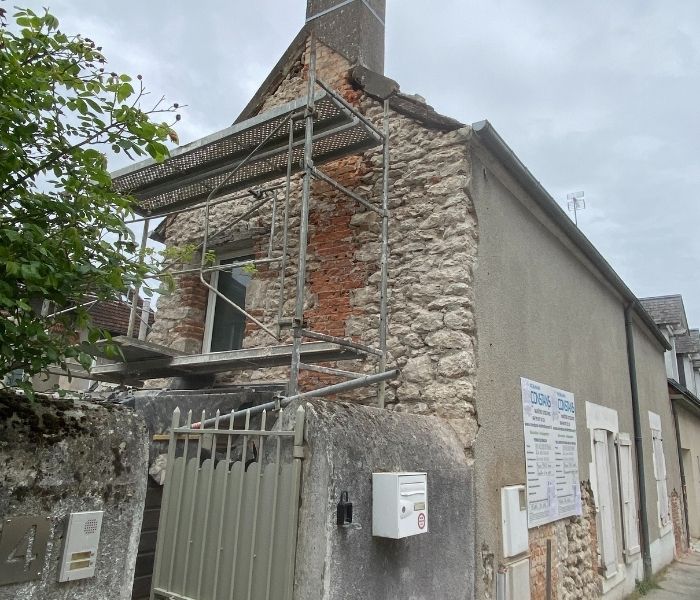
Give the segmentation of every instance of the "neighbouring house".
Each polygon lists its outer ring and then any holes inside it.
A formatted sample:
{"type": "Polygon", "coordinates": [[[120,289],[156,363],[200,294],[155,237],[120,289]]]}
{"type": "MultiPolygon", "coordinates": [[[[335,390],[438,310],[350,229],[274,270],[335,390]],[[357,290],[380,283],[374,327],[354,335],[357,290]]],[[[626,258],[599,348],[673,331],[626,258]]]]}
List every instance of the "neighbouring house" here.
{"type": "MultiPolygon", "coordinates": [[[[113,337],[126,336],[129,329],[129,321],[131,314],[131,297],[115,300],[101,300],[85,298],[86,307],[92,326],[107,332],[113,337]]],[[[59,389],[77,392],[88,390],[96,384],[88,378],[81,367],[76,364],[70,377],[57,367],[48,374],[36,375],[33,379],[34,388],[38,391],[50,391],[59,389]]],[[[134,332],[141,339],[145,338],[154,322],[154,315],[150,308],[150,302],[138,297],[136,309],[134,332]]],[[[87,339],[87,328],[75,332],[78,340],[83,341],[87,339]]],[[[101,358],[97,358],[94,364],[100,364],[106,362],[101,358]]]]}
{"type": "Polygon", "coordinates": [[[672,345],[632,292],[486,120],[468,126],[442,114],[383,75],[385,0],[308,0],[306,24],[232,126],[179,149],[164,163],[143,162],[114,173],[115,186],[136,196],[144,219],[164,218],[154,234],[169,247],[195,243],[204,255],[215,252],[214,265],[199,257],[177,268],[175,293],[159,298],[157,317],[146,344],[125,343],[125,361],[96,367],[93,376],[106,381],[145,381],[130,401],[151,418],[154,466],[166,460],[162,442],[171,409],[195,408],[183,430],[176,412],[171,447],[167,515],[161,518],[153,591],[156,597],[195,597],[202,585],[255,585],[257,525],[274,528],[277,504],[259,487],[250,487],[245,524],[225,531],[236,547],[205,537],[211,522],[229,523],[224,501],[211,502],[206,489],[229,490],[219,479],[245,482],[251,432],[248,411],[236,476],[231,466],[233,427],[202,451],[200,411],[291,407],[308,415],[307,432],[284,410],[277,425],[297,424],[293,460],[301,502],[292,495],[292,537],[283,538],[295,550],[278,558],[298,598],[381,598],[399,596],[427,598],[623,598],[645,577],[672,561],[676,547],[672,516],[681,485],[664,354],[672,345]],[[406,497],[427,493],[427,501],[411,503],[406,516],[422,535],[396,541],[372,537],[372,473],[403,471],[406,497]],[[233,573],[220,574],[221,558],[233,561],[233,573]],[[311,395],[326,395],[336,403],[307,402],[311,395]],[[204,557],[192,568],[190,544],[204,557]],[[189,437],[199,438],[194,458],[189,437]],[[196,497],[207,507],[194,512],[196,497]]]}
{"type": "Polygon", "coordinates": [[[681,497],[674,497],[673,501],[678,504],[674,508],[673,518],[677,533],[677,544],[682,540],[686,545],[688,537],[695,538],[700,537],[700,338],[700,330],[689,328],[682,297],[678,295],[644,298],[640,300],[665,334],[672,347],[667,353],[667,361],[668,393],[675,422],[674,439],[678,449],[680,474],[683,481],[681,497]]]}

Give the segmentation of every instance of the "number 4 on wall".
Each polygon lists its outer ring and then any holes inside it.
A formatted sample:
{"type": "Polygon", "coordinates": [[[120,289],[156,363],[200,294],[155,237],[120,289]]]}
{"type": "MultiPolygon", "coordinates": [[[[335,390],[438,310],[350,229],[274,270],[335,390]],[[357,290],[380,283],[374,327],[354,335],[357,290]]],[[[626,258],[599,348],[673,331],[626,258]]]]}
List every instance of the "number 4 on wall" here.
{"type": "Polygon", "coordinates": [[[4,585],[29,581],[41,578],[50,530],[50,518],[45,516],[23,516],[9,518],[4,521],[0,538],[0,585],[4,585]]]}

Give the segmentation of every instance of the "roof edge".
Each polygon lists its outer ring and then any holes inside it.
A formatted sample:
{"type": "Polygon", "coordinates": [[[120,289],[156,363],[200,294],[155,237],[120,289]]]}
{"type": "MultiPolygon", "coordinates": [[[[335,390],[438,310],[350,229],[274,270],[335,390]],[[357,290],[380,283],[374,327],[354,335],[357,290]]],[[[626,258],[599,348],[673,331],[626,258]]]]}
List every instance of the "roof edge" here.
{"type": "MultiPolygon", "coordinates": [[[[683,400],[689,406],[700,414],[700,399],[696,396],[687,388],[672,378],[667,379],[669,387],[673,388],[682,398],[674,398],[677,400],[683,400]]],[[[670,398],[673,402],[673,397],[670,398]]]]}
{"type": "Polygon", "coordinates": [[[259,108],[270,91],[282,82],[286,76],[291,66],[298,56],[298,52],[302,49],[310,32],[310,28],[308,24],[302,25],[302,27],[258,89],[232,124],[236,124],[256,115],[259,108]]]}
{"type": "Polygon", "coordinates": [[[664,349],[671,350],[671,346],[642,305],[639,300],[585,235],[577,228],[559,205],[521,161],[487,119],[472,124],[472,131],[480,143],[497,158],[502,161],[506,168],[516,180],[533,198],[542,210],[555,222],[621,295],[624,299],[630,302],[635,312],[664,349]]]}

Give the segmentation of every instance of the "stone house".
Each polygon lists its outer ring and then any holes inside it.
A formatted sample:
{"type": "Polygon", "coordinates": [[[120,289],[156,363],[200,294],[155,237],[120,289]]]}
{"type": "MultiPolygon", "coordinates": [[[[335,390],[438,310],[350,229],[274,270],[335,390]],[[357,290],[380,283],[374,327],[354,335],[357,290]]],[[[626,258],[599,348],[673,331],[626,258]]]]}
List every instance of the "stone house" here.
{"type": "MultiPolygon", "coordinates": [[[[288,107],[306,94],[310,69],[378,131],[388,114],[389,167],[379,146],[323,163],[323,172],[341,186],[314,178],[307,216],[303,209],[304,178],[292,176],[289,189],[288,240],[278,212],[253,212],[260,192],[235,192],[208,207],[165,215],[154,236],[170,247],[201,243],[205,213],[213,231],[205,232],[217,266],[199,276],[200,255],[179,269],[174,294],[161,297],[149,342],[159,354],[158,367],[119,365],[95,374],[147,379],[147,388],[283,385],[290,380],[289,365],[260,368],[252,349],[292,347],[292,328],[313,330],[330,341],[349,340],[362,352],[306,364],[292,384],[303,392],[335,384],[345,369],[371,375],[377,368],[368,349],[386,346],[386,368],[397,368],[399,375],[387,381],[378,402],[387,412],[436,416],[451,426],[475,475],[474,522],[460,524],[475,531],[475,560],[464,557],[465,586],[459,598],[621,598],[633,590],[636,581],[672,561],[675,545],[668,498],[680,490],[672,413],[666,399],[664,352],[671,346],[639,301],[486,120],[469,126],[438,113],[419,97],[403,93],[398,84],[383,75],[385,0],[308,0],[306,24],[236,121],[241,126],[288,107]],[[502,489],[527,483],[522,377],[564,390],[575,397],[575,514],[524,529],[525,546],[513,553],[504,547],[508,524],[502,510],[502,489]],[[243,366],[201,376],[167,367],[169,357],[249,352],[243,366]],[[295,312],[295,283],[300,274],[292,260],[276,271],[268,251],[285,245],[295,257],[306,246],[302,319],[295,312]],[[387,293],[382,290],[382,215],[366,205],[381,206],[385,196],[388,210],[387,293]],[[385,302],[388,322],[385,341],[381,336],[385,302]],[[348,203],[347,191],[367,200],[348,203]],[[234,302],[258,322],[242,317],[234,302]],[[278,333],[275,341],[261,324],[278,333]],[[306,221],[309,235],[298,236],[306,221]]],[[[182,172],[146,162],[115,173],[115,182],[136,195],[146,216],[164,215],[148,209],[153,198],[175,207],[182,172]],[[149,202],[134,181],[154,167],[162,170],[149,202]]],[[[366,387],[335,394],[332,399],[368,405],[377,402],[377,391],[366,387]]],[[[179,150],[177,156],[190,156],[213,143],[216,135],[179,150]]]]}

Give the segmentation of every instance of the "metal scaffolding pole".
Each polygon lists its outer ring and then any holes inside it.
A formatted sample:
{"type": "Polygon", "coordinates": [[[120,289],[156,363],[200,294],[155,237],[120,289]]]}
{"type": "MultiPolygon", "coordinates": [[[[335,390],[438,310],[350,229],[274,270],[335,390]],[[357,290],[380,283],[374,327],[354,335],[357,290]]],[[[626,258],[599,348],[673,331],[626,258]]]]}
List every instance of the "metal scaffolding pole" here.
{"type": "MultiPolygon", "coordinates": [[[[383,121],[384,132],[383,149],[383,181],[382,204],[382,233],[380,262],[381,274],[379,341],[381,354],[379,362],[379,372],[386,371],[387,355],[388,304],[388,262],[389,258],[388,235],[388,220],[389,216],[388,203],[389,177],[389,100],[385,98],[383,121]]],[[[378,408],[384,408],[386,391],[386,381],[382,380],[379,385],[378,394],[378,408]]]]}
{"type": "MultiPolygon", "coordinates": [[[[134,289],[129,319],[127,331],[127,337],[132,337],[134,331],[135,325],[141,286],[139,285],[134,285],[134,289]]],[[[144,219],[140,249],[139,250],[139,265],[143,265],[145,261],[145,257],[149,231],[150,219],[144,219]]]]}
{"type": "Polygon", "coordinates": [[[307,106],[305,116],[305,139],[303,164],[304,168],[299,237],[299,250],[295,312],[293,324],[293,348],[291,360],[290,379],[288,392],[291,397],[297,393],[304,312],[304,305],[306,278],[306,260],[307,256],[309,207],[313,166],[313,139],[314,117],[314,89],[316,77],[316,40],[313,30],[310,36],[310,60],[308,76],[307,106]]]}
{"type": "MultiPolygon", "coordinates": [[[[292,211],[292,175],[300,172],[303,177],[300,200],[299,239],[291,348],[287,344],[285,364],[291,366],[287,394],[267,408],[279,408],[297,398],[327,395],[378,383],[377,404],[384,408],[387,380],[397,375],[398,371],[387,370],[389,228],[389,102],[384,100],[382,127],[371,121],[339,93],[317,77],[317,33],[310,31],[306,99],[295,100],[281,111],[270,111],[239,127],[235,126],[206,138],[214,153],[198,163],[199,168],[178,171],[178,158],[174,157],[174,176],[149,173],[146,182],[132,180],[144,190],[144,199],[155,198],[155,207],[129,223],[144,221],[144,238],[141,249],[141,261],[145,255],[149,222],[154,212],[171,206],[161,198],[173,192],[172,209],[156,216],[166,217],[197,210],[202,210],[202,241],[196,247],[202,254],[198,265],[176,265],[175,261],[167,263],[163,269],[178,268],[169,275],[198,274],[201,282],[209,292],[224,301],[274,339],[280,340],[282,326],[287,326],[284,308],[287,271],[293,260],[290,251],[292,211]],[[310,209],[314,178],[322,181],[381,218],[380,271],[379,344],[374,348],[355,341],[308,330],[304,320],[310,209]],[[218,290],[205,276],[257,264],[266,264],[279,269],[277,320],[270,328],[218,290]],[[215,236],[257,213],[271,200],[272,216],[266,257],[262,252],[255,258],[223,265],[209,265],[207,253],[215,236]],[[366,197],[317,168],[315,162],[321,165],[381,144],[383,151],[381,203],[370,195],[366,197]],[[241,194],[225,193],[237,186],[241,193],[247,188],[256,198],[239,209],[243,212],[217,227],[212,222],[212,207],[226,201],[241,201],[241,194]],[[300,394],[299,377],[302,369],[330,376],[346,378],[351,380],[300,394]],[[367,357],[377,357],[377,373],[369,374],[312,364],[367,357]],[[303,343],[307,337],[334,345],[334,353],[312,357],[303,343]],[[271,181],[279,177],[287,162],[284,182],[257,187],[258,181],[271,181]],[[199,191],[191,186],[200,183],[210,190],[203,202],[199,191]],[[282,216],[281,197],[276,191],[284,188],[284,212],[282,216]],[[192,206],[176,208],[178,202],[199,202],[192,206]]],[[[128,335],[133,335],[137,320],[138,288],[132,303],[128,335]]],[[[178,368],[173,359],[165,357],[163,370],[178,368]]],[[[156,367],[150,365],[150,377],[156,377],[156,367]]],[[[264,315],[269,307],[266,301],[264,315]]]]}
{"type": "MultiPolygon", "coordinates": [[[[323,397],[337,393],[371,385],[395,378],[400,374],[397,369],[386,372],[362,376],[343,382],[321,388],[284,397],[240,411],[233,411],[220,417],[219,424],[228,423],[229,419],[236,419],[243,416],[259,414],[267,410],[278,410],[287,406],[294,400],[315,397],[323,397]]],[[[210,427],[215,424],[215,419],[211,418],[192,424],[191,428],[196,430],[210,427]]],[[[177,432],[187,432],[183,428],[177,432]]]]}
{"type": "Polygon", "coordinates": [[[219,298],[220,298],[257,325],[264,331],[276,340],[279,339],[277,335],[260,321],[207,282],[204,277],[206,265],[206,260],[209,232],[209,219],[211,202],[216,194],[228,181],[232,179],[237,172],[286,124],[291,122],[291,116],[279,123],[226,177],[212,189],[206,199],[204,206],[203,240],[201,251],[200,269],[199,273],[201,283],[215,294],[219,298]]]}
{"type": "Polygon", "coordinates": [[[280,265],[278,302],[277,317],[277,332],[278,338],[281,334],[281,323],[283,316],[285,293],[284,288],[285,284],[288,253],[288,241],[289,219],[293,154],[294,136],[294,121],[293,119],[289,121],[288,154],[287,155],[287,167],[285,185],[285,202],[283,222],[283,240],[282,261],[280,265]]]}

